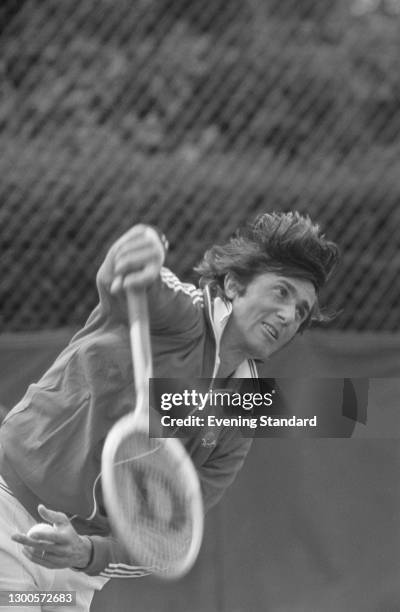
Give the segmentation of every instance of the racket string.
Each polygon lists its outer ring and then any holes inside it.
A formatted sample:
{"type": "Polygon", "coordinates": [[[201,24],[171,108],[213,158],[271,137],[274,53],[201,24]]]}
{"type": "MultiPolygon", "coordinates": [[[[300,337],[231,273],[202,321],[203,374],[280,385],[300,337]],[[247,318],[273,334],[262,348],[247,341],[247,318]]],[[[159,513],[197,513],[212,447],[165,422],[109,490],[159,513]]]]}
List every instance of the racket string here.
{"type": "Polygon", "coordinates": [[[128,542],[147,563],[162,559],[166,566],[174,559],[184,556],[190,545],[193,526],[191,518],[187,511],[187,493],[179,475],[179,465],[172,462],[168,454],[162,452],[163,448],[162,443],[145,451],[140,447],[144,442],[132,445],[132,439],[115,458],[114,465],[118,491],[126,491],[126,497],[121,502],[121,517],[125,516],[125,526],[128,542]],[[161,451],[155,463],[154,455],[161,451]]]}

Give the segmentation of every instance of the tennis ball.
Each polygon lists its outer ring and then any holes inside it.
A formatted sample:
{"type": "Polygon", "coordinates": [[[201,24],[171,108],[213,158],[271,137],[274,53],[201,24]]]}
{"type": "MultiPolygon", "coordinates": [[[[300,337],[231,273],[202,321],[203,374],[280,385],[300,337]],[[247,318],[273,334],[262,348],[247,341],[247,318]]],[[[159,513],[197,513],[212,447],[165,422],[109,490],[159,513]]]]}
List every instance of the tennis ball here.
{"type": "Polygon", "coordinates": [[[27,536],[37,540],[46,540],[46,536],[53,534],[55,530],[53,526],[47,523],[38,523],[31,527],[27,533],[27,536]]]}

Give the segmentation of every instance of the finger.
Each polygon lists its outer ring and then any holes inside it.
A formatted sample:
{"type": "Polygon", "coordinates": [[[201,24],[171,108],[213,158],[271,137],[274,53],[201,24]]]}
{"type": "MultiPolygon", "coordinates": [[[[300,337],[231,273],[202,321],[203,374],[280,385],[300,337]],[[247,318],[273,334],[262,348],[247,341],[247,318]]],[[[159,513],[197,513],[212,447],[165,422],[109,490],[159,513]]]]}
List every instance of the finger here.
{"type": "Polygon", "coordinates": [[[121,241],[116,243],[113,253],[114,257],[118,257],[128,250],[138,250],[147,248],[151,247],[153,248],[157,248],[157,245],[161,242],[157,234],[146,233],[142,235],[137,237],[133,237],[125,236],[121,241]]]}
{"type": "Polygon", "coordinates": [[[147,286],[154,281],[158,273],[157,266],[151,265],[138,272],[128,274],[123,281],[123,287],[125,290],[129,288],[142,288],[147,286]]]}
{"type": "Polygon", "coordinates": [[[146,235],[149,229],[152,229],[147,225],[142,223],[138,223],[131,227],[125,234],[125,236],[130,237],[138,237],[146,235]]]}
{"type": "Polygon", "coordinates": [[[126,232],[114,243],[113,248],[114,253],[123,245],[128,242],[131,241],[138,243],[146,239],[150,235],[148,231],[150,229],[152,229],[147,226],[142,224],[137,224],[131,228],[126,232]]]}
{"type": "Polygon", "coordinates": [[[42,550],[40,553],[34,554],[31,550],[23,548],[21,553],[32,562],[47,568],[52,569],[59,569],[64,568],[69,566],[68,560],[63,556],[58,557],[52,554],[45,552],[44,556],[42,550]]]}
{"type": "MultiPolygon", "coordinates": [[[[144,275],[148,272],[150,272],[148,280],[148,283],[154,281],[159,272],[159,268],[157,264],[150,263],[146,264],[152,267],[146,271],[145,267],[139,268],[137,269],[136,273],[143,273],[144,275]],[[156,268],[153,274],[153,267],[155,264],[156,268]]],[[[124,283],[124,277],[119,275],[114,278],[110,287],[110,291],[112,294],[116,294],[122,290],[126,286],[124,283]]],[[[127,276],[131,275],[131,281],[128,280],[128,286],[136,286],[134,277],[134,273],[131,269],[127,276]]],[[[139,286],[141,286],[142,282],[139,277],[138,280],[139,286]]],[[[143,284],[145,284],[146,279],[144,277],[143,284]]]]}
{"type": "Polygon", "coordinates": [[[115,269],[117,268],[119,263],[127,260],[136,262],[136,260],[141,261],[151,258],[162,260],[161,244],[155,244],[151,241],[141,245],[129,243],[122,246],[114,254],[115,269]]]}
{"type": "Polygon", "coordinates": [[[115,275],[125,276],[131,272],[140,271],[143,267],[152,264],[161,266],[161,260],[153,249],[143,249],[133,255],[130,251],[120,257],[116,263],[114,270],[115,275]]]}
{"type": "Polygon", "coordinates": [[[50,539],[54,536],[49,535],[49,539],[45,539],[37,540],[39,539],[34,539],[24,534],[15,534],[11,536],[12,540],[20,544],[27,546],[34,547],[32,548],[38,547],[41,551],[45,547],[52,547],[57,543],[55,539],[54,540],[50,539]]]}
{"type": "Polygon", "coordinates": [[[42,504],[38,505],[38,513],[42,518],[50,523],[52,523],[56,526],[60,527],[65,526],[63,527],[70,525],[70,522],[67,516],[63,512],[56,511],[49,509],[42,504]]]}
{"type": "Polygon", "coordinates": [[[127,238],[130,239],[141,240],[145,241],[150,239],[154,241],[154,238],[159,239],[158,232],[153,227],[143,224],[137,224],[130,229],[126,234],[127,238]]]}
{"type": "Polygon", "coordinates": [[[159,235],[154,228],[149,227],[145,227],[141,233],[134,235],[129,232],[121,237],[113,246],[112,250],[114,261],[116,261],[125,254],[130,252],[133,258],[143,250],[149,250],[158,258],[162,261],[164,260],[165,250],[159,235]]]}
{"type": "Polygon", "coordinates": [[[158,273],[162,264],[162,258],[153,248],[139,249],[133,256],[132,250],[128,250],[117,260],[114,272],[116,275],[111,284],[110,289],[111,294],[115,294],[122,290],[124,276],[130,273],[139,272],[147,266],[156,266],[156,271],[154,277],[150,277],[152,281],[158,273]]]}
{"type": "Polygon", "coordinates": [[[117,292],[121,291],[121,290],[123,286],[123,280],[122,276],[118,276],[113,279],[110,289],[110,292],[113,294],[117,293],[117,292]]]}

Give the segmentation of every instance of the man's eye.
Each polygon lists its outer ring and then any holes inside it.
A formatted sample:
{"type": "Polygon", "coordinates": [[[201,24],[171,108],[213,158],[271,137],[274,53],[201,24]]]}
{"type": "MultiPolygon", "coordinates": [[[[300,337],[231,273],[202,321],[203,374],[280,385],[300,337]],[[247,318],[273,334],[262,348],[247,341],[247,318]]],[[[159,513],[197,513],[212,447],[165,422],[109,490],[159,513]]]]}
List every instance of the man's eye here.
{"type": "Polygon", "coordinates": [[[277,292],[279,296],[284,298],[288,296],[289,293],[286,287],[280,286],[279,285],[276,289],[277,292]]]}

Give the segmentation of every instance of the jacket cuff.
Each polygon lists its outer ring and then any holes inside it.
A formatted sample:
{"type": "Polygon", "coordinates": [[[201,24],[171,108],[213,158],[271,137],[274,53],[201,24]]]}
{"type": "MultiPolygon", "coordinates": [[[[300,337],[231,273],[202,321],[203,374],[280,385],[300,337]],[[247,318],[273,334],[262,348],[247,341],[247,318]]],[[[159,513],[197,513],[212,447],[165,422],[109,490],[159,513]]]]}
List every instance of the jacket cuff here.
{"type": "Polygon", "coordinates": [[[77,570],[85,573],[91,576],[96,576],[100,575],[107,578],[133,578],[145,576],[153,573],[153,568],[140,565],[132,565],[132,561],[120,543],[113,536],[100,536],[92,535],[88,537],[92,544],[92,557],[85,568],[76,568],[77,570]]]}
{"type": "Polygon", "coordinates": [[[85,536],[90,540],[92,548],[91,557],[87,566],[83,568],[73,568],[79,571],[86,573],[89,575],[99,575],[110,562],[110,554],[112,547],[112,538],[99,536],[85,536]]]}

